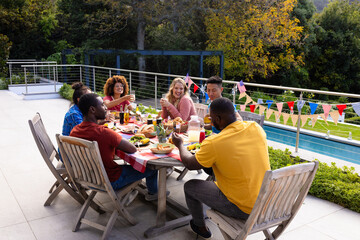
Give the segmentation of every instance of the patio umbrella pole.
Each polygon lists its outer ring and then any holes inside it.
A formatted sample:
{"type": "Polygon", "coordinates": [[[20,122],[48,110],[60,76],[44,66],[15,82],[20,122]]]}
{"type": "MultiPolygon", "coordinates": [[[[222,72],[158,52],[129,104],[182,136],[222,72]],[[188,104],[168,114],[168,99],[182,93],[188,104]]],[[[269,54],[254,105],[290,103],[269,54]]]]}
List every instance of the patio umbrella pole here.
{"type": "MultiPolygon", "coordinates": [[[[297,130],[296,140],[295,153],[298,153],[299,140],[300,130],[300,122],[301,110],[298,110],[298,115],[297,130]]],[[[303,94],[301,91],[299,99],[301,102],[303,94]]]]}

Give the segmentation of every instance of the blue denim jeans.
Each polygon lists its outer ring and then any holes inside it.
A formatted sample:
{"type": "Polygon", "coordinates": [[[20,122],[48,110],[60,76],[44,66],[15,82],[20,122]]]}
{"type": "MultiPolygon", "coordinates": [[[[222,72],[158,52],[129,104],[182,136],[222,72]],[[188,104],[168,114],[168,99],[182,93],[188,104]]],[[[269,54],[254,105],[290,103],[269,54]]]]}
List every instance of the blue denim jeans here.
{"type": "Polygon", "coordinates": [[[111,182],[111,184],[114,189],[114,190],[118,190],[129,184],[141,179],[146,178],[146,184],[148,189],[148,193],[150,194],[154,194],[158,192],[157,181],[158,174],[158,170],[154,170],[146,169],[144,173],[142,173],[134,169],[132,166],[128,165],[124,165],[123,167],[122,165],[122,172],[120,176],[115,182],[111,182]]]}

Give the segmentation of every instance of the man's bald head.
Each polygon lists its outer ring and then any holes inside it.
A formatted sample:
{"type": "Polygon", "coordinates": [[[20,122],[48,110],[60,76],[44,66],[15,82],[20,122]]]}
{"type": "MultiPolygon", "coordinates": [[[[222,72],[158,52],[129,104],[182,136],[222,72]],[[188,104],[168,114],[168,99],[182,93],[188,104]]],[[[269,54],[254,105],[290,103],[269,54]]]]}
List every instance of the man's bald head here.
{"type": "Polygon", "coordinates": [[[215,99],[212,103],[211,101],[210,110],[210,115],[212,119],[212,122],[215,127],[220,130],[224,129],[226,126],[236,121],[236,116],[233,104],[229,99],[223,97],[215,99]]]}

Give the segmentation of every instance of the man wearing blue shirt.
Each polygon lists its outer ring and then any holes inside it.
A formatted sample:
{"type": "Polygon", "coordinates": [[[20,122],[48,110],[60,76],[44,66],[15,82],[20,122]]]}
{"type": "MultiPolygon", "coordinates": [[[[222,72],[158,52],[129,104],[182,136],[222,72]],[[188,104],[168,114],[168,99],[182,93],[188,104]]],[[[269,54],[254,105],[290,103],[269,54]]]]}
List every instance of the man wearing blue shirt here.
{"type": "MultiPolygon", "coordinates": [[[[216,99],[222,97],[222,93],[223,89],[222,84],[222,79],[218,76],[211,76],[207,81],[207,93],[211,101],[211,102],[216,99]]],[[[221,131],[217,129],[209,124],[210,125],[205,125],[205,129],[212,130],[214,134],[215,132],[217,135],[221,131]]],[[[238,113],[235,108],[235,111],[237,120],[242,120],[241,116],[238,113]]],[[[210,107],[211,103],[207,106],[210,107]]]]}

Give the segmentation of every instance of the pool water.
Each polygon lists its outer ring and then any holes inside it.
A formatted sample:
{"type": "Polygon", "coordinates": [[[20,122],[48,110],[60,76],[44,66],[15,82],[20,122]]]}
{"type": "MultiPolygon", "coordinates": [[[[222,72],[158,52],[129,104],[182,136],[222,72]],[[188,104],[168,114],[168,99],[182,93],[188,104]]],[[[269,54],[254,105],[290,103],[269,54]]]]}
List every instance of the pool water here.
{"type": "MultiPolygon", "coordinates": [[[[360,147],[331,140],[319,137],[307,135],[301,133],[299,140],[299,148],[300,148],[318,153],[347,161],[357,164],[360,164],[360,147]]],[[[289,145],[295,147],[296,143],[296,132],[264,125],[263,127],[267,135],[267,139],[273,141],[289,145]]]]}

